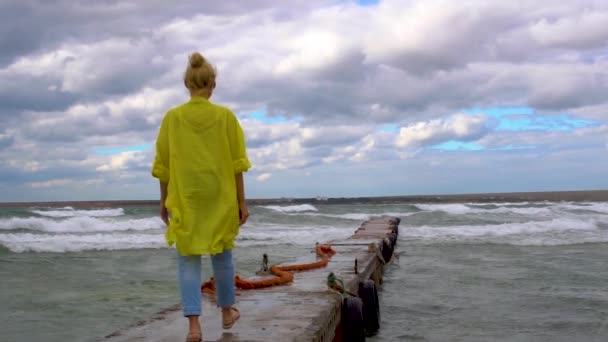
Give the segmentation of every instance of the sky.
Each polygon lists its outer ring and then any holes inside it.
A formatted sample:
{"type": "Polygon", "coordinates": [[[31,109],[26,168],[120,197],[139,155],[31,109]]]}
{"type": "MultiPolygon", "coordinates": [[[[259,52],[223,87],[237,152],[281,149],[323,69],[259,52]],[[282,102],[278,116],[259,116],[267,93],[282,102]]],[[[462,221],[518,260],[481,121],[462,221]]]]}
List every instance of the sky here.
{"type": "Polygon", "coordinates": [[[108,0],[90,1],[52,0],[3,0],[0,7],[0,201],[157,199],[158,183],[150,174],[157,131],[165,112],[189,99],[182,79],[189,54],[199,50],[218,70],[217,87],[211,100],[233,109],[244,129],[252,168],[245,176],[248,198],[305,197],[323,196],[338,197],[608,189],[608,1],[373,0],[213,1],[108,0]]]}

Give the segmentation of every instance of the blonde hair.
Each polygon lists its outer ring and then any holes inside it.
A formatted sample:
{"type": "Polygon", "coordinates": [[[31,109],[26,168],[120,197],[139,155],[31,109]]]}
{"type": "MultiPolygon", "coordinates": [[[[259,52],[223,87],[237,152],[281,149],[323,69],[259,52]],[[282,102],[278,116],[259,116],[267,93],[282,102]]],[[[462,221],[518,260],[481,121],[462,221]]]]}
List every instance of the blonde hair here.
{"type": "Polygon", "coordinates": [[[184,75],[184,85],[190,90],[204,89],[213,87],[213,83],[216,77],[216,68],[208,62],[198,51],[189,56],[189,63],[184,75]]]}

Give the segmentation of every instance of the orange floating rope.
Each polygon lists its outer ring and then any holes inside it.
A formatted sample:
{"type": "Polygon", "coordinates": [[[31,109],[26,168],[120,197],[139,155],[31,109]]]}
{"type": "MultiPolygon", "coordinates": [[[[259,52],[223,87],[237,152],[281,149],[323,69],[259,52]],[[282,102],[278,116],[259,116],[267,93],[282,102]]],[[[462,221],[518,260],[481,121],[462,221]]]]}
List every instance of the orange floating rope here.
{"type": "Polygon", "coordinates": [[[215,294],[215,280],[212,276],[210,279],[210,280],[202,284],[201,289],[202,293],[215,294]]]}
{"type": "Polygon", "coordinates": [[[256,280],[250,280],[244,279],[239,276],[235,276],[235,286],[240,289],[245,290],[260,288],[270,287],[275,286],[286,284],[292,282],[294,275],[287,271],[281,270],[278,266],[274,265],[270,267],[270,271],[276,276],[268,278],[256,280]]]}
{"type": "Polygon", "coordinates": [[[302,271],[307,270],[324,267],[326,266],[329,260],[329,256],[336,254],[332,247],[328,245],[318,245],[316,248],[316,252],[319,257],[321,257],[321,260],[315,262],[304,264],[298,264],[282,266],[279,266],[279,269],[285,271],[302,271]]]}
{"type": "MultiPolygon", "coordinates": [[[[325,267],[329,261],[329,258],[337,252],[329,245],[317,245],[315,249],[318,256],[322,259],[311,263],[280,266],[274,265],[270,267],[270,271],[276,276],[262,279],[253,279],[249,280],[241,278],[238,274],[235,277],[235,286],[240,289],[245,290],[269,287],[281,285],[289,283],[293,281],[294,275],[289,271],[302,271],[317,268],[325,267]]],[[[201,289],[202,293],[215,294],[215,281],[213,277],[210,280],[202,284],[201,289]]]]}

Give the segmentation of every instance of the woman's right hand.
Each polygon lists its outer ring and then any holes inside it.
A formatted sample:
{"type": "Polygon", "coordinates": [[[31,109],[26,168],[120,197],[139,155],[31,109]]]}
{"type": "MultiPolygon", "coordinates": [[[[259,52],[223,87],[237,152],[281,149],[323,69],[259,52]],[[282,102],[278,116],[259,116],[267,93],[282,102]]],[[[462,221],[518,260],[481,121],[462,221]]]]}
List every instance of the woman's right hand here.
{"type": "Polygon", "coordinates": [[[248,208],[246,202],[245,203],[244,201],[239,203],[239,213],[240,225],[243,225],[247,220],[249,216],[248,208]]]}

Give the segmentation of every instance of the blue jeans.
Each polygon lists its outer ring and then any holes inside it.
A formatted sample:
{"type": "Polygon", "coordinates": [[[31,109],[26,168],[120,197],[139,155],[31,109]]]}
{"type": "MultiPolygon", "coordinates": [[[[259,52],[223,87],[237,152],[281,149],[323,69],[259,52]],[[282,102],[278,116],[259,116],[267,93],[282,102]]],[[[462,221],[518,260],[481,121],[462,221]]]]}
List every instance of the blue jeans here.
{"type": "MultiPolygon", "coordinates": [[[[183,256],[179,255],[179,279],[183,310],[184,316],[200,316],[202,311],[201,306],[201,255],[189,256],[183,256]]],[[[216,289],[218,306],[225,308],[232,306],[235,302],[235,294],[234,271],[232,252],[231,250],[224,250],[222,253],[211,256],[212,265],[216,289]]]]}

